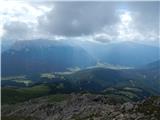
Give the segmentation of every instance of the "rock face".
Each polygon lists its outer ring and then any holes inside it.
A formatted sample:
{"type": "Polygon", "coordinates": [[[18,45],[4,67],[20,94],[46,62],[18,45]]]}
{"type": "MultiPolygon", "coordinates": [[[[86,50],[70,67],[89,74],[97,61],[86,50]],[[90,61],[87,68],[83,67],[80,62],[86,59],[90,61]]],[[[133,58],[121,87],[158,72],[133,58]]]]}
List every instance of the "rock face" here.
{"type": "MultiPolygon", "coordinates": [[[[160,116],[160,97],[153,97],[143,101],[130,103],[132,102],[123,103],[119,103],[112,99],[104,95],[82,94],[70,94],[69,97],[60,102],[48,102],[48,97],[39,98],[37,99],[31,100],[27,102],[21,103],[14,105],[3,105],[2,108],[2,120],[8,120],[7,118],[11,117],[12,118],[18,118],[15,120],[22,120],[21,117],[24,120],[159,120],[160,116]]],[[[11,120],[13,119],[8,119],[11,120]]]]}

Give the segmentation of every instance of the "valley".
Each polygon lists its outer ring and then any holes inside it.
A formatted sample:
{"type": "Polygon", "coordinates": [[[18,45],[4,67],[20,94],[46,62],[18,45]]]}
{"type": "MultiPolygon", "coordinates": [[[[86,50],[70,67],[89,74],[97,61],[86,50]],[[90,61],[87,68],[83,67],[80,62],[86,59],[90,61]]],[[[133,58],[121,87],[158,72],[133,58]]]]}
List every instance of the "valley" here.
{"type": "Polygon", "coordinates": [[[158,95],[160,94],[160,88],[159,77],[159,69],[157,69],[157,64],[158,66],[159,62],[155,62],[153,63],[148,65],[142,68],[134,69],[121,69],[97,68],[90,68],[73,72],[61,72],[36,74],[32,75],[10,77],[2,78],[2,105],[4,101],[4,103],[11,102],[22,102],[29,99],[43,96],[53,94],[64,94],[68,93],[68,94],[72,93],[87,92],[99,94],[106,94],[116,96],[122,96],[129,100],[138,100],[142,99],[146,97],[158,95]]]}
{"type": "MultiPolygon", "coordinates": [[[[79,47],[59,42],[53,42],[49,40],[44,42],[44,40],[38,40],[39,44],[37,44],[37,40],[33,41],[23,41],[15,43],[11,48],[3,51],[2,56],[1,100],[2,108],[2,120],[48,120],[52,119],[57,120],[96,120],[94,119],[103,120],[109,120],[113,119],[118,120],[130,120],[135,119],[142,120],[146,119],[147,120],[153,119],[154,120],[158,120],[159,116],[159,111],[160,81],[160,59],[156,56],[149,56],[155,58],[148,61],[147,64],[132,64],[131,66],[126,62],[128,64],[121,64],[118,62],[111,64],[104,61],[99,61],[100,57],[98,59],[83,47],[79,47]],[[146,109],[150,113],[146,113],[146,109]],[[154,101],[157,101],[156,106],[154,101]]],[[[130,61],[130,57],[127,55],[120,58],[130,61]]],[[[143,45],[142,49],[145,50],[143,45]]],[[[128,53],[132,55],[132,52],[128,53]]],[[[148,45],[146,49],[148,50],[148,45]]]]}
{"type": "Polygon", "coordinates": [[[160,28],[160,1],[140,0],[136,1],[132,0],[103,0],[99,1],[91,0],[87,1],[83,0],[0,0],[0,27],[1,75],[1,103],[0,107],[1,109],[0,120],[160,120],[160,28]]]}

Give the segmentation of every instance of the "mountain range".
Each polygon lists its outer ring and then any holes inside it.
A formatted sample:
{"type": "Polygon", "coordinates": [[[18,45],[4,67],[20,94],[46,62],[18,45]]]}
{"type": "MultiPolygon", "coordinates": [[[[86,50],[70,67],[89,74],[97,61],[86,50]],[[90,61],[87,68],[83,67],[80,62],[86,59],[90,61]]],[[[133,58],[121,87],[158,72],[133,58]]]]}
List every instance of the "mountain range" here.
{"type": "Polygon", "coordinates": [[[138,67],[142,65],[146,65],[147,64],[155,61],[158,59],[160,59],[160,54],[159,47],[157,46],[146,45],[141,43],[137,43],[132,41],[133,42],[129,41],[131,42],[126,42],[108,43],[89,43],[91,42],[77,43],[82,45],[85,50],[87,50],[92,56],[98,60],[103,63],[107,63],[117,65],[127,66],[134,67],[138,67]]]}
{"type": "Polygon", "coordinates": [[[160,69],[159,48],[151,46],[129,42],[102,44],[97,44],[88,42],[82,43],[61,41],[45,40],[27,40],[25,41],[18,41],[12,44],[6,45],[2,47],[1,66],[2,75],[1,88],[2,120],[48,120],[52,119],[57,120],[95,120],[93,119],[102,120],[136,120],[159,120],[159,106],[160,100],[158,96],[160,95],[160,69]]]}
{"type": "Polygon", "coordinates": [[[105,63],[115,65],[127,66],[132,67],[137,67],[150,63],[159,59],[159,49],[160,48],[151,46],[139,44],[137,43],[127,42],[107,44],[97,44],[88,42],[84,43],[78,43],[74,42],[68,43],[65,41],[60,41],[46,40],[40,39],[42,40],[32,40],[18,41],[11,45],[6,47],[5,49],[5,44],[2,48],[2,76],[9,76],[22,75],[32,73],[53,72],[62,72],[66,71],[71,68],[76,68],[83,69],[91,66],[95,66],[98,63],[105,63]]]}
{"type": "Polygon", "coordinates": [[[11,48],[3,52],[2,53],[2,76],[7,76],[22,75],[32,73],[37,73],[57,71],[67,71],[67,68],[78,67],[83,68],[94,65],[96,63],[94,59],[83,49],[79,47],[78,48],[70,45],[64,44],[58,42],[46,40],[35,40],[31,41],[23,41],[17,42],[10,47],[11,48]]]}

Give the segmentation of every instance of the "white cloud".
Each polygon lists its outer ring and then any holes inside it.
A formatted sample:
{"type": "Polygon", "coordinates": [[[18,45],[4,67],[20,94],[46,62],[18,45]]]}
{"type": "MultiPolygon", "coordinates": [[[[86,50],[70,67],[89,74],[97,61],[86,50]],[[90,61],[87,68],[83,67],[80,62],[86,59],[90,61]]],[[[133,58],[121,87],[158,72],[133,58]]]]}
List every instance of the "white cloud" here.
{"type": "Polygon", "coordinates": [[[113,40],[113,36],[105,33],[98,33],[94,35],[93,36],[93,40],[95,40],[101,42],[107,42],[105,43],[109,42],[112,42],[113,40]]]}
{"type": "Polygon", "coordinates": [[[130,12],[129,11],[125,11],[121,14],[120,15],[120,19],[122,24],[126,26],[129,26],[127,25],[131,24],[132,20],[132,17],[130,12]]]}
{"type": "Polygon", "coordinates": [[[130,13],[132,12],[126,11],[122,11],[124,12],[120,13],[119,18],[120,16],[120,21],[117,26],[116,29],[118,33],[117,39],[124,40],[133,40],[135,35],[137,34],[137,32],[134,27],[135,27],[134,24],[135,21],[133,20],[132,15],[134,15],[130,13]]]}
{"type": "MultiPolygon", "coordinates": [[[[24,1],[11,1],[1,0],[0,3],[0,33],[1,31],[0,38],[2,38],[6,33],[7,35],[7,29],[4,29],[5,24],[6,25],[8,25],[15,26],[11,24],[13,24],[18,22],[23,24],[26,25],[26,29],[31,28],[30,30],[32,31],[32,30],[36,29],[36,28],[38,24],[38,18],[43,15],[50,11],[52,9],[48,7],[40,4],[38,5],[33,5],[28,2],[24,1]]],[[[14,34],[13,36],[15,36],[14,34]]]]}

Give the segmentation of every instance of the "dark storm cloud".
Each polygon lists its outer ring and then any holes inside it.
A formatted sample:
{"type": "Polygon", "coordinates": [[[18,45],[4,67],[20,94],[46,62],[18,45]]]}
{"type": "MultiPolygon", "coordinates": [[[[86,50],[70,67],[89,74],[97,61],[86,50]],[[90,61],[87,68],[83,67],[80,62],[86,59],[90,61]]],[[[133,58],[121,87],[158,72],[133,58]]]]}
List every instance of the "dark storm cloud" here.
{"type": "Polygon", "coordinates": [[[109,33],[106,34],[115,35],[117,34],[116,28],[114,28],[114,33],[112,28],[110,30],[111,26],[115,26],[120,20],[118,11],[122,10],[131,12],[132,14],[133,12],[132,17],[134,20],[134,27],[136,28],[137,32],[140,32],[145,34],[146,32],[151,31],[158,32],[159,18],[159,2],[58,2],[54,3],[50,2],[55,6],[51,12],[44,16],[39,19],[40,27],[43,31],[53,35],[72,36],[91,35],[98,32],[101,32],[103,28],[108,29],[108,31],[113,31],[109,33]]]}
{"type": "Polygon", "coordinates": [[[41,26],[39,26],[44,28],[43,30],[50,32],[52,34],[68,36],[76,36],[92,34],[93,33],[99,31],[106,25],[110,25],[115,24],[118,20],[118,16],[116,16],[115,11],[115,5],[114,3],[102,2],[57,2],[59,3],[54,3],[54,8],[48,15],[43,18],[42,16],[39,21],[41,26]]]}

